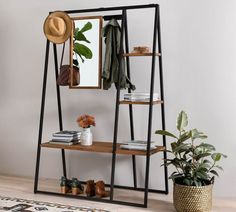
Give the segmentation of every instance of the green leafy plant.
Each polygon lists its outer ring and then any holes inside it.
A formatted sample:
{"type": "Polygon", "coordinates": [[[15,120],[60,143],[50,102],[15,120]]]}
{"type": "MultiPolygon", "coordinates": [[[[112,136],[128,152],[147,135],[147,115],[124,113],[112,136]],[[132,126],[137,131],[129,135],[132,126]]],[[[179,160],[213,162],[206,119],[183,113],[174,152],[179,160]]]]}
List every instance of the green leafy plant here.
{"type": "Polygon", "coordinates": [[[176,125],[178,132],[178,136],[175,135],[167,131],[158,130],[154,133],[166,136],[173,138],[174,140],[171,144],[171,150],[164,150],[166,151],[174,156],[172,159],[166,159],[164,165],[168,166],[173,165],[176,169],[169,178],[170,179],[179,184],[191,186],[201,186],[208,185],[214,182],[214,175],[218,176],[218,170],[222,170],[224,169],[220,166],[218,164],[222,157],[226,158],[227,156],[221,153],[215,152],[216,148],[212,145],[204,142],[196,145],[196,141],[208,138],[204,133],[199,131],[196,129],[185,130],[188,124],[188,119],[187,114],[183,111],[181,111],[178,116],[176,125]]]}
{"type": "Polygon", "coordinates": [[[78,61],[77,54],[81,59],[83,63],[84,61],[84,59],[91,59],[93,56],[92,51],[87,46],[83,44],[83,42],[87,43],[91,43],[90,42],[86,37],[84,34],[87,31],[92,29],[92,24],[91,22],[87,22],[80,30],[77,26],[77,28],[75,28],[74,34],[74,38],[73,43],[74,41],[73,50],[74,54],[76,55],[76,59],[73,59],[73,65],[78,66],[79,62],[78,61]]]}

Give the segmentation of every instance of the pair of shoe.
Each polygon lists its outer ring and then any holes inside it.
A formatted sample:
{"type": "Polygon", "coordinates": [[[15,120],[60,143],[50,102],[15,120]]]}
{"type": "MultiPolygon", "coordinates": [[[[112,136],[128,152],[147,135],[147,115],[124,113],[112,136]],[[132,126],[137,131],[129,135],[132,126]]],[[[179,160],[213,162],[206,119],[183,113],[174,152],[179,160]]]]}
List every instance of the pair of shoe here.
{"type": "Polygon", "coordinates": [[[77,178],[72,178],[71,180],[66,178],[67,177],[62,176],[61,178],[61,182],[60,184],[61,188],[61,192],[64,194],[68,193],[72,193],[73,195],[77,195],[83,193],[84,188],[82,184],[81,184],[77,178]]]}
{"type": "Polygon", "coordinates": [[[108,197],[110,194],[110,192],[105,190],[105,183],[102,181],[97,181],[95,184],[94,180],[88,180],[86,183],[86,188],[85,192],[88,197],[92,197],[95,196],[99,198],[108,197]]]}

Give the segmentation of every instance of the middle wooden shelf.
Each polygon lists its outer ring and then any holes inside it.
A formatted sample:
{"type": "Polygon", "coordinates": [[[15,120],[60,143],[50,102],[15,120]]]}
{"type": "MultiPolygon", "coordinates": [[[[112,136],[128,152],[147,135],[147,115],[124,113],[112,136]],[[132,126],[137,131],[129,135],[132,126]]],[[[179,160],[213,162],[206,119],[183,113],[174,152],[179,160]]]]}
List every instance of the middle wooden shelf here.
{"type": "MultiPolygon", "coordinates": [[[[112,153],[113,145],[113,143],[109,142],[93,141],[93,144],[90,146],[85,146],[78,144],[72,145],[54,144],[48,142],[41,144],[41,147],[50,148],[60,149],[73,150],[90,152],[107,153],[112,153]]],[[[141,155],[146,156],[146,151],[140,150],[129,150],[120,148],[121,143],[117,143],[117,147],[116,154],[133,155],[141,155]]],[[[157,153],[164,150],[165,148],[162,146],[156,146],[156,149],[150,150],[150,155],[157,153]]]]}

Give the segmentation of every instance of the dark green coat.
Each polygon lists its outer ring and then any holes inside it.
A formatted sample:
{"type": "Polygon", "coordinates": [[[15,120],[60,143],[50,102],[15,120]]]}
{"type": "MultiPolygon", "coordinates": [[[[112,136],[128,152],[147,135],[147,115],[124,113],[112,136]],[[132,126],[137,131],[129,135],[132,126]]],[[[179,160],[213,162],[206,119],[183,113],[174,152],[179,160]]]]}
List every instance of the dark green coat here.
{"type": "MultiPolygon", "coordinates": [[[[118,81],[119,63],[120,40],[121,35],[121,31],[120,27],[118,23],[115,19],[112,19],[103,29],[103,36],[105,37],[105,41],[106,47],[104,64],[102,76],[103,78],[103,89],[108,90],[111,86],[113,82],[117,86],[118,81]]],[[[122,57],[121,66],[121,79],[120,88],[123,89],[130,88],[134,91],[135,87],[130,81],[126,75],[124,59],[122,57]]]]}

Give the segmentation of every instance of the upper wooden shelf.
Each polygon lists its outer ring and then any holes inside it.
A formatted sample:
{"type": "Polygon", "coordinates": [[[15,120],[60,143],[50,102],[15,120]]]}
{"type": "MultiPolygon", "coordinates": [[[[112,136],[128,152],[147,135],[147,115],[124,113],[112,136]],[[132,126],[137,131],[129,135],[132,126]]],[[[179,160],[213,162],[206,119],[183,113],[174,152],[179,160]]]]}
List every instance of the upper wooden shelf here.
{"type": "MultiPolygon", "coordinates": [[[[120,104],[134,104],[145,105],[149,105],[149,102],[136,101],[132,101],[122,100],[121,99],[120,104]]],[[[153,101],[153,105],[160,104],[164,103],[163,102],[162,100],[155,100],[157,101],[153,101]]]]}
{"type": "MultiPolygon", "coordinates": [[[[41,144],[41,147],[52,148],[60,149],[73,150],[84,151],[89,152],[108,153],[112,153],[112,151],[113,143],[109,142],[107,142],[93,141],[93,145],[89,146],[83,146],[79,144],[73,145],[67,146],[69,145],[56,144],[52,144],[48,142],[46,143],[41,144]]],[[[146,151],[138,150],[131,150],[121,149],[120,147],[120,143],[117,143],[117,149],[116,153],[118,154],[131,155],[141,155],[145,156],[146,155],[146,151]]],[[[150,151],[150,155],[151,155],[164,150],[165,148],[162,146],[157,146],[157,148],[153,150],[150,151]]]]}
{"type": "MultiPolygon", "coordinates": [[[[154,54],[152,53],[124,53],[123,55],[124,57],[133,56],[151,56],[154,54]]],[[[155,53],[155,56],[161,56],[161,53],[155,53]]]]}

